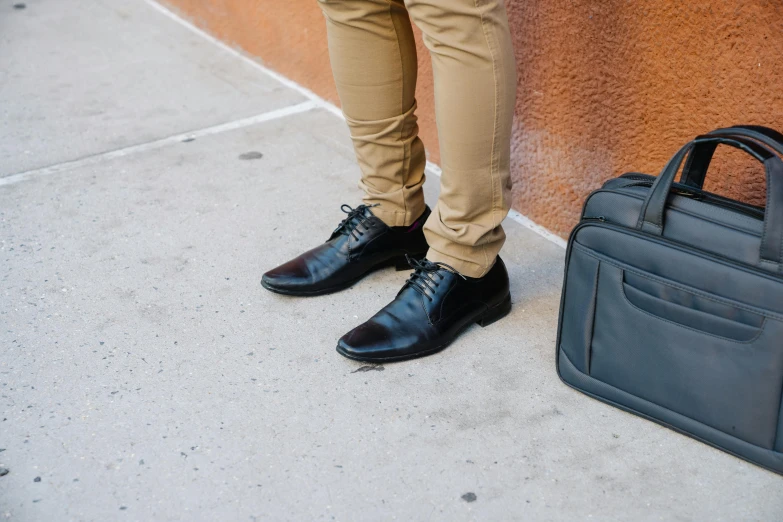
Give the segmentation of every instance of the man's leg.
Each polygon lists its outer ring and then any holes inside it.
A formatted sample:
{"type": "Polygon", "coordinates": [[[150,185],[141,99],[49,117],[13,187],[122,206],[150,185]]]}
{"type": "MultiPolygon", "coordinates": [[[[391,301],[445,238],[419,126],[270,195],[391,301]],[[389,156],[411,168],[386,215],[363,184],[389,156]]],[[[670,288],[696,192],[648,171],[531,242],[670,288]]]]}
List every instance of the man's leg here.
{"type": "Polygon", "coordinates": [[[425,210],[422,188],[426,161],[424,147],[418,136],[415,97],[417,66],[416,48],[408,14],[401,0],[319,0],[326,19],[330,60],[343,111],[350,129],[362,175],[360,186],[365,192],[364,204],[378,206],[371,211],[389,226],[411,225],[425,210]]]}
{"type": "Polygon", "coordinates": [[[497,255],[505,239],[501,224],[509,209],[509,176],[510,136],[516,89],[515,63],[503,0],[404,0],[411,17],[421,29],[432,57],[435,85],[435,102],[443,171],[440,201],[424,226],[429,248],[426,261],[418,263],[415,271],[392,302],[367,321],[338,340],[337,351],[348,358],[382,363],[427,355],[446,348],[471,322],[486,326],[506,315],[511,308],[508,274],[502,261],[497,255]]]}
{"type": "Polygon", "coordinates": [[[335,292],[348,287],[373,270],[390,264],[408,270],[407,255],[420,260],[428,249],[422,226],[430,214],[424,203],[422,188],[426,160],[415,117],[416,51],[410,22],[402,0],[319,0],[326,18],[331,62],[344,113],[350,128],[362,174],[360,185],[365,191],[364,204],[354,209],[342,207],[348,215],[326,242],[265,273],[261,284],[271,291],[287,295],[310,296],[335,292]]]}
{"type": "Polygon", "coordinates": [[[424,41],[431,54],[434,77],[436,115],[440,147],[442,174],[440,199],[425,227],[425,234],[430,247],[427,259],[447,263],[467,277],[481,277],[489,271],[506,237],[500,224],[508,213],[510,202],[510,138],[516,93],[516,67],[505,8],[502,0],[405,0],[410,16],[424,34],[424,41]]]}

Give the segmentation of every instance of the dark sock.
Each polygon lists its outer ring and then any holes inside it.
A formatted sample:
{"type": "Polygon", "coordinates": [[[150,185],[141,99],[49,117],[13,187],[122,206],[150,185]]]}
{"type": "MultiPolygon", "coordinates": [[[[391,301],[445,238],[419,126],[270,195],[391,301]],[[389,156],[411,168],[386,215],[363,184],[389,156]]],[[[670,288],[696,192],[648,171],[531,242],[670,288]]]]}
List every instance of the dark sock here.
{"type": "Polygon", "coordinates": [[[424,225],[423,219],[424,213],[412,224],[407,226],[401,226],[389,227],[394,230],[404,232],[412,232],[418,229],[424,225]]]}

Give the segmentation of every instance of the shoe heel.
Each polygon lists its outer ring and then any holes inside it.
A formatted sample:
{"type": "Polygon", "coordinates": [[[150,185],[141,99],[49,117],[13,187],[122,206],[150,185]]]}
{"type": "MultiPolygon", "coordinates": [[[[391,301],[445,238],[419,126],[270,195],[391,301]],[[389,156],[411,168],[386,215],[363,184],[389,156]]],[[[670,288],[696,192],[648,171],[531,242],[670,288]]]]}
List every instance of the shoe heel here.
{"type": "Polygon", "coordinates": [[[482,327],[486,327],[504,317],[511,311],[512,304],[511,299],[509,294],[502,302],[494,307],[487,310],[476,322],[476,323],[482,327]]]}
{"type": "MultiPolygon", "coordinates": [[[[406,271],[412,269],[405,256],[400,257],[395,259],[394,262],[395,269],[398,271],[406,271]]],[[[419,261],[423,260],[426,256],[426,254],[416,254],[414,255],[409,255],[410,258],[419,261]]]]}

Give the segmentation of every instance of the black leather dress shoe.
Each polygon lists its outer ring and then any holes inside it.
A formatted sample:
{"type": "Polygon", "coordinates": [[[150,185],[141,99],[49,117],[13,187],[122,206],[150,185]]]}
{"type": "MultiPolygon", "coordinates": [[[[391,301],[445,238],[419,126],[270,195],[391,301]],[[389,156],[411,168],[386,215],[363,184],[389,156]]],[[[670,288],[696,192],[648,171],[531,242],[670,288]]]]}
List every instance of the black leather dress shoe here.
{"type": "Polygon", "coordinates": [[[420,259],[424,257],[428,248],[423,232],[424,223],[431,213],[428,207],[411,227],[389,227],[373,214],[370,207],[361,205],[354,209],[344,204],[341,209],[348,214],[325,243],[264,274],[261,283],[264,288],[277,293],[296,296],[313,296],[331,293],[347,288],[375,269],[387,266],[394,266],[399,270],[411,269],[405,255],[420,259]]]}
{"type": "Polygon", "coordinates": [[[494,266],[484,277],[475,279],[462,276],[446,264],[412,260],[415,271],[392,302],[366,322],[348,333],[338,341],[337,351],[346,357],[360,361],[385,362],[416,358],[434,353],[446,347],[465,329],[474,322],[484,327],[507,315],[511,309],[508,274],[503,262],[499,257],[494,266]]]}

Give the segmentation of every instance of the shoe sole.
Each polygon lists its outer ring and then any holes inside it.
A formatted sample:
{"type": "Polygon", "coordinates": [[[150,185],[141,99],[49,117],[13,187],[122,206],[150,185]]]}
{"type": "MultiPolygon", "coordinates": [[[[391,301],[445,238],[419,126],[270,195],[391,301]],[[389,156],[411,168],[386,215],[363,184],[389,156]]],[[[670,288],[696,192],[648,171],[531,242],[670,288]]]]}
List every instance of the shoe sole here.
{"type": "Polygon", "coordinates": [[[443,350],[456,340],[464,331],[474,323],[482,327],[486,327],[501,319],[510,313],[512,306],[510,294],[508,294],[501,303],[481,313],[475,318],[470,321],[463,327],[450,339],[445,343],[435,348],[402,356],[390,357],[363,357],[348,353],[338,345],[336,350],[340,355],[353,360],[364,362],[384,363],[391,362],[398,362],[422,357],[434,354],[443,350]]]}
{"type": "MultiPolygon", "coordinates": [[[[372,267],[357,277],[341,284],[326,288],[312,291],[293,290],[268,284],[262,278],[261,283],[262,287],[274,293],[287,296],[306,297],[313,297],[335,293],[346,289],[352,286],[373,272],[393,265],[397,271],[412,270],[405,256],[390,259],[372,267]]],[[[412,259],[421,260],[426,256],[426,252],[419,254],[408,254],[412,259]]]]}

